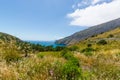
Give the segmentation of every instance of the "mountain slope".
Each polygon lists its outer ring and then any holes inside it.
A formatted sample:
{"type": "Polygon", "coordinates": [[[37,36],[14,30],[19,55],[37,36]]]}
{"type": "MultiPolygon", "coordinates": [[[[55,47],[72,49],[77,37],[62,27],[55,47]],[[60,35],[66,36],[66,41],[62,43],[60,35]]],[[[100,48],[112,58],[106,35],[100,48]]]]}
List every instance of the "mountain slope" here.
{"type": "Polygon", "coordinates": [[[10,43],[8,44],[13,43],[18,43],[23,41],[18,38],[14,36],[4,33],[0,32],[0,42],[3,43],[10,43]]]}
{"type": "Polygon", "coordinates": [[[85,30],[78,32],[77,32],[74,34],[65,38],[61,39],[56,41],[57,44],[62,44],[69,45],[77,43],[80,41],[84,40],[92,36],[100,34],[114,29],[120,26],[120,18],[113,20],[109,22],[105,23],[95,26],[89,28],[85,30]]]}
{"type": "Polygon", "coordinates": [[[4,54],[2,53],[6,52],[10,53],[10,50],[13,54],[15,51],[21,53],[22,54],[26,54],[32,52],[33,48],[32,50],[32,45],[30,43],[22,41],[22,40],[14,36],[4,33],[0,32],[0,54],[4,54]]]}
{"type": "Polygon", "coordinates": [[[99,53],[103,52],[104,54],[106,52],[111,53],[112,51],[112,54],[115,50],[115,53],[119,53],[120,49],[120,29],[118,26],[118,28],[111,30],[101,34],[95,35],[97,36],[90,37],[87,39],[79,42],[79,43],[72,45],[70,46],[75,46],[79,47],[80,52],[81,51],[88,47],[89,44],[91,47],[92,48],[96,51],[95,52],[99,53]],[[108,43],[104,44],[103,45],[104,42],[101,43],[101,41],[104,41],[108,43]]]}

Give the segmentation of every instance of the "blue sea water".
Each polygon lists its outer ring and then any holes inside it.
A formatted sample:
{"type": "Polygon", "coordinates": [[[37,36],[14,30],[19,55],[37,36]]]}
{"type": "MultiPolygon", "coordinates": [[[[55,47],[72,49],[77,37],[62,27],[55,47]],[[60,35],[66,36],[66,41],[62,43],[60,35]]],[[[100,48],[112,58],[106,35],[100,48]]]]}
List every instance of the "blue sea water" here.
{"type": "Polygon", "coordinates": [[[43,46],[51,46],[55,47],[60,46],[66,46],[62,44],[55,44],[55,41],[29,41],[31,40],[25,42],[29,42],[35,44],[39,44],[43,46]]]}

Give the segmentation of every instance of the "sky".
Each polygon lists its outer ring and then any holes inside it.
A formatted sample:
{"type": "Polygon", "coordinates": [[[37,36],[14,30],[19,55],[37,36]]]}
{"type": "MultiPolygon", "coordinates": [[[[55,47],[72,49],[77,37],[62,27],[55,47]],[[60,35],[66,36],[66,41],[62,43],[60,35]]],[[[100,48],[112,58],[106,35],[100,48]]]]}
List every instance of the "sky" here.
{"type": "Polygon", "coordinates": [[[78,31],[80,31],[92,26],[100,24],[111,20],[116,19],[120,17],[120,0],[0,0],[0,32],[2,32],[10,34],[15,36],[23,40],[38,40],[47,41],[60,39],[70,35],[78,31]]]}

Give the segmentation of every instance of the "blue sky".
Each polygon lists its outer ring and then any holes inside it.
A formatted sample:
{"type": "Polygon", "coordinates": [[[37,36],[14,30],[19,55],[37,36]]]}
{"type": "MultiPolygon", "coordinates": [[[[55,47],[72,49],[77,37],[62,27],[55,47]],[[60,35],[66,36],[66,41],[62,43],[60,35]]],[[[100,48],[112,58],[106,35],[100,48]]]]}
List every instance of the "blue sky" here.
{"type": "MultiPolygon", "coordinates": [[[[18,37],[23,40],[54,40],[68,36],[76,32],[87,28],[86,25],[82,25],[70,24],[76,19],[74,16],[70,16],[75,13],[75,11],[79,9],[79,10],[88,8],[93,3],[89,3],[95,0],[0,0],[0,32],[4,32],[18,37]],[[83,4],[83,2],[84,1],[88,4],[83,4]]],[[[101,5],[103,3],[98,0],[98,2],[93,4],[95,5],[94,6],[98,3],[101,5]]],[[[104,0],[103,2],[111,2],[111,0],[104,0]]],[[[110,3],[106,3],[108,4],[110,3]]]]}
{"type": "Polygon", "coordinates": [[[80,30],[81,28],[76,27],[72,27],[68,25],[69,21],[66,16],[66,15],[68,12],[72,12],[72,10],[71,6],[74,2],[71,0],[0,0],[0,31],[3,32],[8,33],[12,35],[16,36],[24,40],[52,40],[59,39],[59,38],[67,36],[75,32],[80,30]]]}

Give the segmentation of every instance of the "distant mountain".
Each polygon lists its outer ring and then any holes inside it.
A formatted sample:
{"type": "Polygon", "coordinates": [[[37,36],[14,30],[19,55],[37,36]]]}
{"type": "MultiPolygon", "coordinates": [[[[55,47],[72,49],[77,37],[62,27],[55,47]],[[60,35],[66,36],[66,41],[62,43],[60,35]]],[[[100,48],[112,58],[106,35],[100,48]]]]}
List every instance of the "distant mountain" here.
{"type": "Polygon", "coordinates": [[[109,22],[108,22],[98,25],[91,27],[82,31],[77,32],[72,35],[62,39],[56,41],[56,44],[60,44],[71,45],[79,42],[93,36],[106,32],[114,29],[118,27],[120,27],[120,18],[113,20],[109,22]]]}

